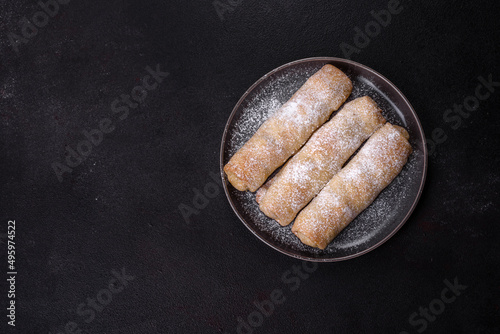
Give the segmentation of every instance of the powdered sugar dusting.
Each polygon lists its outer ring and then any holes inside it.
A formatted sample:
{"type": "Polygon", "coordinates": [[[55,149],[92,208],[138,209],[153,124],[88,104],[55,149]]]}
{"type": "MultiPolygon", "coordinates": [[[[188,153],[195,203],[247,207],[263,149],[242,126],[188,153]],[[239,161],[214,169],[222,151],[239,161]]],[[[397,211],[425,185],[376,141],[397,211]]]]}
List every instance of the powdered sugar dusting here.
{"type": "Polygon", "coordinates": [[[273,79],[268,81],[256,92],[248,96],[246,101],[242,105],[242,111],[239,116],[235,120],[232,131],[228,134],[228,155],[230,157],[248,141],[264,122],[282,106],[304,83],[307,79],[320,69],[316,67],[305,71],[293,70],[277,73],[273,79]]]}
{"type": "Polygon", "coordinates": [[[352,219],[370,205],[376,197],[399,173],[406,162],[411,149],[407,141],[397,129],[388,123],[376,132],[361,149],[355,157],[337,174],[331,180],[312,202],[299,215],[293,230],[309,237],[323,249],[342,229],[350,223],[352,219]],[[345,207],[349,207],[353,212],[347,216],[345,212],[345,207]],[[316,212],[320,218],[316,219],[316,212]]]}
{"type": "Polygon", "coordinates": [[[338,109],[350,94],[352,87],[351,81],[338,69],[331,65],[325,65],[305,82],[282,107],[277,110],[266,120],[252,137],[235,154],[225,166],[224,170],[228,176],[229,180],[237,189],[255,191],[265,182],[268,177],[288,159],[299,150],[317,128],[327,121],[333,111],[338,109]]]}
{"type": "Polygon", "coordinates": [[[347,249],[351,248],[355,249],[367,244],[370,240],[384,236],[392,225],[397,224],[404,216],[401,214],[405,211],[400,209],[408,206],[407,201],[414,195],[409,191],[413,188],[411,181],[419,178],[418,165],[419,161],[418,156],[419,153],[414,151],[410,156],[408,161],[399,175],[395,178],[393,182],[383,190],[373,203],[354,219],[334,240],[325,251],[331,251],[334,249],[347,249]]]}
{"type": "Polygon", "coordinates": [[[381,115],[379,110],[370,98],[364,97],[352,101],[345,105],[336,115],[333,119],[321,127],[311,138],[307,143],[287,164],[282,170],[261,200],[260,208],[271,217],[276,219],[282,224],[288,224],[296,215],[326,184],[342,167],[347,160],[366,139],[385,122],[381,115]]]}
{"type": "MultiPolygon", "coordinates": [[[[255,194],[250,192],[240,192],[233,189],[228,191],[238,211],[250,227],[264,239],[280,248],[310,257],[325,258],[354,254],[382,240],[398,226],[410,209],[418,192],[424,168],[423,141],[418,132],[418,121],[407,112],[403,114],[381,89],[373,84],[369,79],[346,72],[353,83],[353,91],[348,101],[367,95],[374,99],[382,111],[383,116],[393,124],[400,125],[409,131],[411,144],[414,150],[402,171],[389,186],[384,189],[371,205],[355,218],[334,240],[324,251],[304,245],[291,231],[292,224],[282,227],[260,211],[255,200],[255,194]]],[[[228,130],[224,156],[224,164],[251,137],[264,121],[292,96],[295,91],[313,74],[321,68],[323,64],[312,62],[308,65],[299,67],[288,67],[272,76],[247,97],[241,106],[228,130]]]]}

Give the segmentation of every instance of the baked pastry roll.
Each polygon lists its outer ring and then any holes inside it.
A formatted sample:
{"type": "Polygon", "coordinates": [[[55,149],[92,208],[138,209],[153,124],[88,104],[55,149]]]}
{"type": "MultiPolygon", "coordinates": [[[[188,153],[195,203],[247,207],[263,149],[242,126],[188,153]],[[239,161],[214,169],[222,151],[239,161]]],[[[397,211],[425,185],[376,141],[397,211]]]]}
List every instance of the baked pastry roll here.
{"type": "Polygon", "coordinates": [[[318,195],[297,217],[291,230],[304,244],[317,248],[324,249],[353,219],[373,202],[378,195],[400,172],[407,161],[412,149],[408,141],[409,135],[405,129],[387,123],[376,132],[371,137],[347,165],[337,174],[328,183],[318,195]]]}
{"type": "Polygon", "coordinates": [[[299,211],[310,202],[341,168],[353,153],[379,128],[386,122],[377,105],[370,97],[366,96],[356,99],[344,105],[342,109],[328,122],[315,132],[309,140],[296,155],[289,160],[276,176],[267,182],[257,193],[257,198],[260,210],[283,226],[290,224],[299,211]]]}
{"type": "Polygon", "coordinates": [[[241,191],[249,190],[254,192],[265,182],[268,177],[304,144],[315,130],[328,120],[332,112],[336,110],[345,102],[352,90],[352,84],[349,78],[341,71],[332,65],[327,64],[309,78],[301,88],[285,104],[263,123],[257,131],[243,147],[239,149],[225,166],[224,170],[228,177],[229,182],[237,189],[241,191]]]}

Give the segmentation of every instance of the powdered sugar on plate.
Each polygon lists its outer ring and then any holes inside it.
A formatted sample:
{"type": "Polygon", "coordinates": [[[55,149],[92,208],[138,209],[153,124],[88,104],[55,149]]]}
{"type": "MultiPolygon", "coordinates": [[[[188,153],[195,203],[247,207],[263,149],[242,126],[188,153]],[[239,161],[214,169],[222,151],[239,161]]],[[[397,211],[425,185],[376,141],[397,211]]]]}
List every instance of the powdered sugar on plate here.
{"type": "MultiPolygon", "coordinates": [[[[418,194],[425,170],[424,143],[418,130],[418,119],[412,117],[411,112],[399,109],[381,87],[376,86],[372,79],[353,74],[350,70],[341,68],[350,78],[353,84],[353,91],[347,102],[366,95],[371,97],[378,105],[387,121],[393,124],[403,126],[409,133],[413,151],[402,171],[395,179],[375,200],[372,204],[352,221],[334,240],[324,251],[304,245],[291,231],[292,224],[282,228],[278,223],[264,215],[260,210],[255,200],[255,193],[238,191],[227,184],[227,193],[234,208],[248,227],[262,239],[276,248],[296,256],[326,260],[356,254],[380,242],[394,231],[407,216],[418,194]]],[[[228,126],[225,143],[223,145],[223,165],[254,134],[263,122],[286,102],[310,76],[320,69],[325,63],[316,61],[309,63],[287,67],[271,75],[247,95],[228,126]]]]}

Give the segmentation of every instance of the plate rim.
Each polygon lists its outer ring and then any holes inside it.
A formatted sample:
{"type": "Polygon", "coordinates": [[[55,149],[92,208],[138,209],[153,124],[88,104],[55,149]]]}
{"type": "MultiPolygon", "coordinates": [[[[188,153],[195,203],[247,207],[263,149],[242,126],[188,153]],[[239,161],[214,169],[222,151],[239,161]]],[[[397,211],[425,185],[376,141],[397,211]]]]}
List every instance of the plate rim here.
{"type": "Polygon", "coordinates": [[[312,262],[339,262],[355,258],[370,252],[379,247],[391,238],[395,233],[399,231],[413,213],[421,197],[426,180],[428,165],[428,154],[426,138],[423,128],[416,112],[404,94],[388,79],[378,72],[367,66],[351,60],[337,57],[309,57],[286,63],[270,71],[260,78],[245,91],[233,108],[224,128],[220,148],[219,165],[222,184],[226,197],[232,209],[242,223],[261,241],[270,247],[285,255],[302,260],[312,262]],[[288,67],[303,63],[314,62],[318,61],[325,62],[338,62],[360,67],[380,78],[392,88],[402,99],[413,115],[416,121],[420,135],[423,139],[423,172],[418,192],[410,208],[405,216],[397,226],[387,235],[375,244],[359,252],[345,256],[333,258],[318,258],[296,254],[292,252],[282,249],[265,239],[247,223],[236,208],[229,193],[228,186],[228,181],[223,170],[224,164],[224,148],[230,124],[235,116],[235,114],[250,93],[259,85],[270,76],[288,67]]]}

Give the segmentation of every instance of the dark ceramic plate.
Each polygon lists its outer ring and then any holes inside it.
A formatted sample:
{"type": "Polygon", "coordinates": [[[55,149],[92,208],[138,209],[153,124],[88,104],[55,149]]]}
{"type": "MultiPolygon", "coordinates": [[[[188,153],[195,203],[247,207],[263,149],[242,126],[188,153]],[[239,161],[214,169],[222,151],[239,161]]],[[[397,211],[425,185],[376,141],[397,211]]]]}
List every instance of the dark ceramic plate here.
{"type": "Polygon", "coordinates": [[[266,244],[287,255],[304,260],[329,262],[349,259],[366,253],[374,249],[386,241],[400,229],[412,213],[419,199],[424,185],[427,168],[427,152],[424,133],[415,111],[405,97],[390,81],[370,68],[352,61],[338,58],[322,57],[299,60],[284,65],[270,72],[253,84],[237,103],[228,119],[222,139],[220,159],[220,165],[225,193],[235,213],[250,231],[266,244]],[[340,233],[325,250],[319,250],[302,244],[291,231],[291,225],[283,227],[261,213],[255,200],[255,194],[250,192],[239,192],[228,181],[223,171],[223,167],[237,150],[251,137],[268,116],[286,102],[301,85],[313,74],[327,63],[334,65],[348,75],[353,83],[353,91],[348,101],[366,95],[374,99],[382,110],[385,118],[391,123],[405,127],[409,133],[413,152],[403,170],[391,184],[378,196],[376,200],[340,233]]]}

